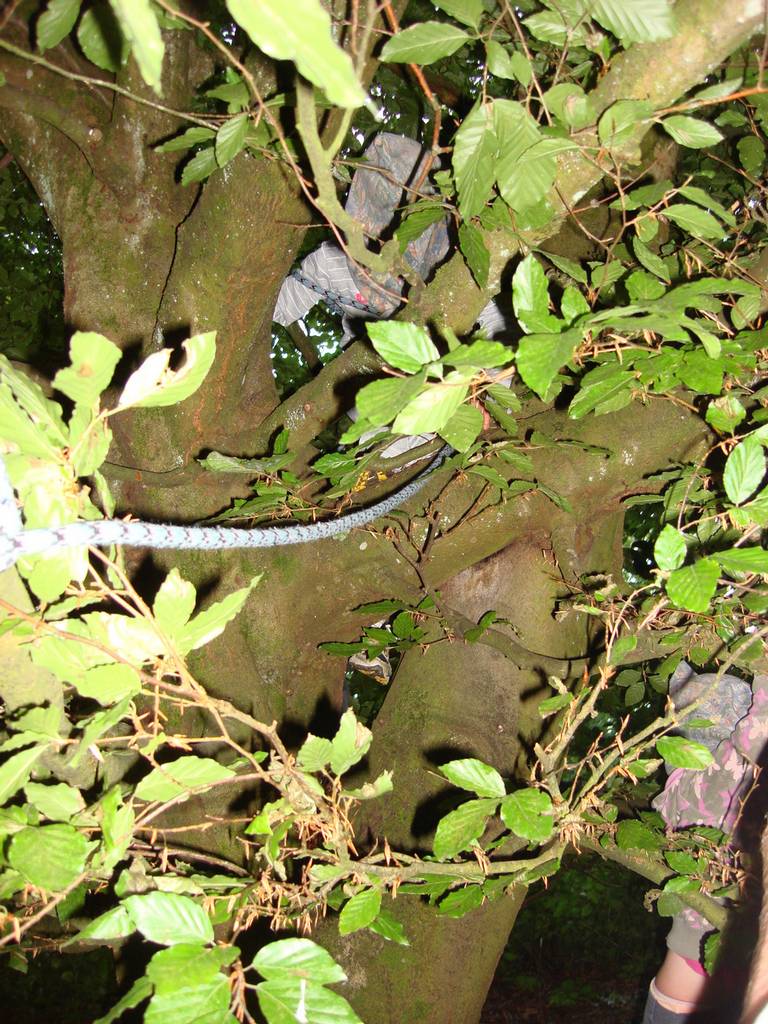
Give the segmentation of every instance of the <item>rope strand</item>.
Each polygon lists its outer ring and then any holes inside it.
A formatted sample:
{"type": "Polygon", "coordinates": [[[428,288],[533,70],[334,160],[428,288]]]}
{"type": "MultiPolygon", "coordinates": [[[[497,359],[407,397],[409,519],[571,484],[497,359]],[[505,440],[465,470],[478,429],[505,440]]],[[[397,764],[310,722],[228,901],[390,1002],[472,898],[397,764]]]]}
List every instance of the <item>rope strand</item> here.
{"type": "Polygon", "coordinates": [[[332,520],[308,524],[263,527],[250,529],[220,526],[184,526],[112,519],[79,522],[48,528],[24,529],[7,473],[4,460],[0,456],[0,571],[9,568],[23,557],[40,554],[59,548],[79,546],[106,546],[117,544],[125,546],[168,549],[227,550],[246,548],[266,548],[312,542],[333,537],[357,527],[365,526],[403,504],[422,489],[433,472],[443,461],[450,448],[446,446],[433,459],[423,473],[393,495],[371,506],[332,520]]]}

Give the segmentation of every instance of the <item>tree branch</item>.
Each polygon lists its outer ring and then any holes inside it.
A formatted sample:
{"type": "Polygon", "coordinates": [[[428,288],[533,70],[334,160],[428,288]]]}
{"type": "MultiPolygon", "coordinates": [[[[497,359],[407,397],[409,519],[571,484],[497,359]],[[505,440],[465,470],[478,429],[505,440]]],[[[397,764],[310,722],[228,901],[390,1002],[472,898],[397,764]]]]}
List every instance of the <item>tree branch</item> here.
{"type": "MultiPolygon", "coordinates": [[[[623,866],[658,885],[662,885],[669,878],[676,874],[663,862],[654,860],[650,857],[639,857],[614,845],[605,846],[585,836],[581,836],[579,840],[580,847],[623,866]]],[[[711,897],[703,893],[675,894],[688,906],[695,910],[704,917],[718,930],[722,930],[727,920],[728,910],[711,897]]]]}

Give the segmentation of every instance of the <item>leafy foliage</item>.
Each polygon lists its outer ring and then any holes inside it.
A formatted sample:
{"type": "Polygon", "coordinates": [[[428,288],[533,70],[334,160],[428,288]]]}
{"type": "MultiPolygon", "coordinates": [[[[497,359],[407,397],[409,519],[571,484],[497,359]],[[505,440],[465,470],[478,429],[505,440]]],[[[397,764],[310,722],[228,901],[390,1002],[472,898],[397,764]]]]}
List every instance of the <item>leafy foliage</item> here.
{"type": "MultiPolygon", "coordinates": [[[[401,260],[406,247],[445,216],[456,230],[450,268],[479,309],[495,293],[512,312],[495,335],[428,328],[407,314],[367,324],[367,335],[386,372],[356,391],[357,420],[332,424],[312,455],[292,451],[289,430],[272,431],[269,453],[253,459],[211,451],[202,462],[206,471],[246,475],[255,488],[219,518],[307,518],[338,509],[371,482],[390,479],[383,453],[402,436],[453,450],[446,462],[470,493],[461,517],[470,524],[490,509],[544,499],[564,523],[581,514],[540,473],[541,454],[577,449],[601,462],[631,462],[632,452],[603,445],[599,424],[634,403],[670,403],[699,418],[707,446],[617,500],[632,510],[646,556],[635,575],[572,578],[560,614],[580,613],[594,624],[594,642],[577,680],[548,677],[553,694],[537,702],[543,728],[524,773],[509,781],[481,759],[463,755],[438,767],[457,799],[438,822],[428,857],[357,852],[350,819],[357,805],[393,790],[390,771],[359,785],[343,778],[369,754],[373,732],[349,709],[332,736],[309,735],[291,752],[273,727],[202,691],[185,660],[237,619],[258,579],[201,608],[195,587],[174,570],[162,578],[149,602],[131,584],[119,551],[97,556],[81,547],[24,559],[9,575],[13,601],[3,599],[3,636],[47,686],[7,712],[0,769],[0,892],[17,917],[0,942],[33,935],[36,919],[75,897],[91,920],[78,934],[79,942],[118,942],[135,933],[158,946],[143,976],[102,1021],[144,1003],[145,1021],[234,1020],[244,986],[252,985],[266,1021],[356,1022],[356,1014],[330,986],[345,981],[341,968],[312,941],[295,937],[267,945],[247,964],[238,947],[214,944],[214,923],[243,928],[256,918],[299,929],[331,907],[343,936],[365,929],[403,946],[410,938],[382,898],[388,894],[425,899],[444,917],[461,918],[507,890],[554,875],[570,847],[588,839],[606,854],[630,863],[639,856],[661,873],[656,908],[667,915],[704,896],[732,873],[721,834],[682,831],[670,838],[644,804],[661,788],[660,766],[702,772],[713,763],[708,747],[673,734],[681,717],[661,696],[680,657],[750,671],[763,656],[768,567],[768,423],[762,198],[751,182],[764,168],[767,107],[757,51],[735,57],[669,104],[605,87],[604,69],[635,44],[663,43],[677,32],[675,7],[665,0],[503,4],[466,0],[415,2],[376,53],[383,65],[369,95],[384,102],[388,128],[430,126],[433,153],[451,152],[406,194],[392,240],[374,239],[340,209],[335,189],[374,121],[361,79],[368,26],[335,23],[319,0],[296,3],[227,1],[225,19],[204,24],[145,0],[83,5],[77,0],[48,0],[35,23],[35,45],[50,56],[71,34],[85,58],[107,75],[133,73],[160,96],[173,32],[189,30],[224,63],[199,88],[174,135],[155,141],[154,155],[180,153],[179,182],[211,196],[225,188],[237,161],[269,159],[302,176],[302,188],[356,261],[380,281],[409,277],[409,309],[417,309],[422,285],[401,260]],[[235,856],[189,865],[180,854],[168,860],[144,838],[164,811],[218,791],[247,798],[254,814],[236,829],[248,868],[235,856]],[[288,92],[255,82],[243,42],[269,57],[293,62],[300,76],[288,92]],[[545,434],[529,422],[557,401],[576,427],[596,421],[599,444],[545,434]],[[592,244],[563,256],[546,244],[569,213],[592,244]],[[194,707],[217,754],[205,758],[177,719],[194,707]],[[415,66],[416,92],[394,73],[400,64],[415,66]],[[674,159],[665,162],[642,151],[649,137],[674,159]],[[329,132],[321,142],[316,127],[330,105],[329,132]],[[586,223],[595,209],[606,217],[595,233],[586,223]],[[229,728],[234,721],[250,736],[245,746],[229,728]]],[[[28,528],[99,518],[114,505],[102,470],[112,439],[112,416],[181,403],[199,387],[216,359],[212,331],[189,338],[181,367],[165,349],[151,353],[124,381],[112,408],[101,408],[121,353],[104,335],[84,330],[71,337],[70,362],[51,378],[56,400],[4,359],[0,367],[0,435],[4,459],[28,528]]],[[[446,536],[439,504],[430,500],[421,526],[391,533],[424,593],[364,604],[359,639],[324,642],[321,649],[368,670],[438,643],[512,643],[495,610],[465,623],[448,614],[423,572],[434,539],[446,536]]],[[[6,352],[26,356],[60,294],[23,250],[57,268],[56,242],[12,169],[4,180],[6,352]]],[[[274,353],[286,393],[314,373],[281,336],[274,353]]]]}

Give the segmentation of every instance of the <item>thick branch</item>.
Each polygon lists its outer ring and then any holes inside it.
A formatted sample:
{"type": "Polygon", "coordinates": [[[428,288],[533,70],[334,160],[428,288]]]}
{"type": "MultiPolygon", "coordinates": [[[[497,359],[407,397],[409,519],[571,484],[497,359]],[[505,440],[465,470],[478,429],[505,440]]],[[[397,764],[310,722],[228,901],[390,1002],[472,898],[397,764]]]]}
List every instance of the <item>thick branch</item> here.
{"type": "Polygon", "coordinates": [[[298,449],[311,442],[319,432],[350,408],[343,400],[342,390],[345,385],[351,385],[355,378],[371,375],[381,370],[384,364],[378,355],[363,342],[355,342],[333,361],[323,367],[319,374],[287,399],[249,435],[247,450],[257,454],[267,452],[273,435],[286,426],[290,426],[292,447],[298,449]]]}
{"type": "MultiPolygon", "coordinates": [[[[606,846],[582,836],[579,841],[580,846],[608,860],[616,862],[658,885],[662,885],[666,880],[675,874],[662,860],[655,860],[648,856],[637,856],[612,844],[606,846]]],[[[727,919],[727,910],[712,898],[703,893],[678,894],[681,901],[699,913],[717,929],[722,931],[727,919]]]]}

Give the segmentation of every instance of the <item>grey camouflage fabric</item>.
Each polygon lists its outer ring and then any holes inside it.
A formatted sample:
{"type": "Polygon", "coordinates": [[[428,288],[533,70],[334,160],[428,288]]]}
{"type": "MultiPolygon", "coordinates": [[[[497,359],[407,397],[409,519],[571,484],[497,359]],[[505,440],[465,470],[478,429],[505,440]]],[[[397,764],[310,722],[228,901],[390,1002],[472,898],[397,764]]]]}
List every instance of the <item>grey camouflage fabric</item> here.
{"type": "MultiPolygon", "coordinates": [[[[298,271],[286,278],[279,294],[273,319],[284,326],[299,320],[322,298],[349,316],[381,318],[391,315],[399,306],[404,281],[391,275],[375,278],[365,269],[357,266],[333,243],[324,243],[303,261],[298,271]]],[[[395,223],[398,209],[409,201],[409,188],[419,181],[429,155],[417,141],[398,135],[384,132],[378,134],[364,152],[364,159],[371,167],[361,166],[355,171],[345,205],[346,211],[358,221],[370,239],[385,240],[395,223]]],[[[449,249],[447,221],[444,217],[406,247],[404,257],[423,279],[445,258],[449,249]]],[[[431,191],[427,181],[420,186],[420,193],[431,191]]]]}
{"type": "MultiPolygon", "coordinates": [[[[303,318],[321,298],[334,310],[349,317],[380,319],[390,316],[399,307],[404,281],[392,275],[376,277],[349,259],[338,246],[326,241],[303,260],[300,266],[285,279],[280,290],[273,316],[275,322],[287,326],[303,318]]],[[[354,173],[345,205],[345,210],[358,221],[370,239],[387,240],[397,223],[398,210],[416,197],[409,190],[420,181],[428,158],[428,152],[415,140],[397,134],[382,132],[375,137],[365,151],[364,159],[369,166],[359,166],[354,173]]],[[[425,281],[448,254],[450,245],[446,218],[442,218],[407,245],[403,257],[425,281]]],[[[478,324],[488,338],[508,330],[509,321],[496,302],[492,300],[479,315],[478,324]]],[[[419,194],[430,193],[431,187],[426,179],[419,187],[419,194]]]]}
{"type": "MultiPolygon", "coordinates": [[[[755,675],[751,686],[736,676],[725,674],[714,693],[708,695],[692,713],[693,718],[707,718],[713,722],[712,729],[680,729],[679,734],[706,744],[713,753],[714,763],[702,772],[677,768],[670,773],[664,791],[652,803],[671,831],[697,825],[714,826],[732,835],[740,814],[743,800],[755,777],[755,768],[768,742],[768,674],[755,675]]],[[[692,909],[687,908],[675,917],[667,943],[670,949],[688,959],[700,959],[702,937],[712,930],[711,925],[692,909]]],[[[684,662],[680,663],[670,682],[670,693],[677,708],[685,708],[711,688],[716,676],[698,675],[684,662]]]]}

